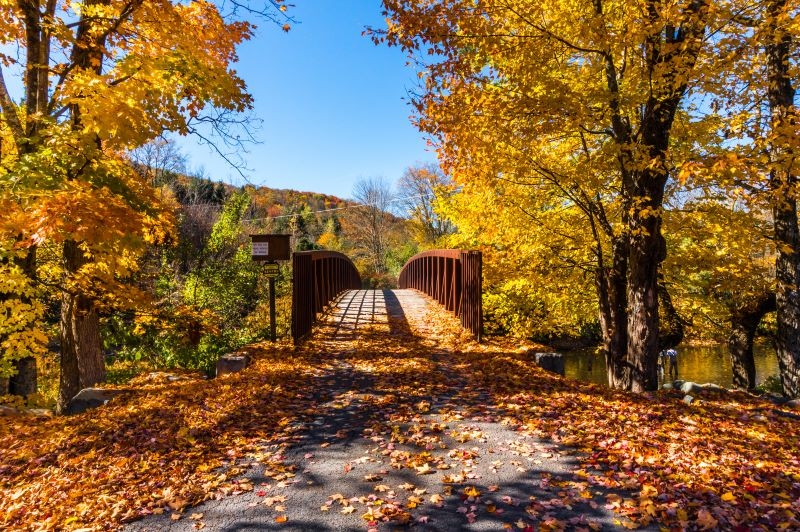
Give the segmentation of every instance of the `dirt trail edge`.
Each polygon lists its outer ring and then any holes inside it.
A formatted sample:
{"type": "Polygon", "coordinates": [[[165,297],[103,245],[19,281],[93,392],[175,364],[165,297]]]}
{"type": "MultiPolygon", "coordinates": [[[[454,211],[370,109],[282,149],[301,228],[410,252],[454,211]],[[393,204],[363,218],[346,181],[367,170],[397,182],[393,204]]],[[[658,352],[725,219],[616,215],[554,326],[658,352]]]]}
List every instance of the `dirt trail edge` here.
{"type": "Polygon", "coordinates": [[[308,418],[290,423],[282,442],[265,445],[262,452],[236,464],[247,468],[234,493],[176,513],[164,512],[127,525],[128,531],[201,529],[219,531],[270,530],[302,531],[467,530],[615,530],[623,527],[607,501],[629,497],[632,493],[604,488],[579,468],[575,451],[531,435],[498,408],[490,393],[470,378],[468,367],[459,363],[457,322],[418,292],[407,290],[349,291],[311,338],[320,353],[319,379],[309,393],[313,398],[308,418]]]}

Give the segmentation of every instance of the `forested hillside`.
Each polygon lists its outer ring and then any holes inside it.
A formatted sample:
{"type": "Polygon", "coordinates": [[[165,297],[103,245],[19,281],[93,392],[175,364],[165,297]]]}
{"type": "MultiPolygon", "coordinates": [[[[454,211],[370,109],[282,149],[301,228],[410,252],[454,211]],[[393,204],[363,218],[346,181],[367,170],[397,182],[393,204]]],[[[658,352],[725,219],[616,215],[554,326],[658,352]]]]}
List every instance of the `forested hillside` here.
{"type": "MultiPolygon", "coordinates": [[[[250,235],[262,233],[290,234],[292,250],[328,249],[344,252],[356,262],[366,286],[393,287],[400,266],[426,242],[413,236],[415,217],[410,210],[415,202],[397,205],[391,185],[380,180],[363,181],[351,201],[321,193],[274,189],[250,184],[238,187],[185,171],[186,160],[172,143],[158,139],[130,153],[131,166],[140,181],[149,185],[161,209],[161,231],[138,245],[136,253],[106,258],[101,270],[109,273],[103,278],[93,270],[82,277],[98,302],[98,331],[102,348],[95,382],[106,380],[116,382],[149,368],[179,368],[212,371],[219,356],[265,337],[269,330],[268,285],[259,264],[251,260],[250,235]]],[[[27,396],[29,406],[59,404],[62,409],[78,390],[63,383],[63,344],[58,322],[64,306],[58,280],[64,275],[62,251],[48,241],[38,246],[39,281],[29,294],[34,294],[17,324],[17,329],[6,342],[0,360],[0,396],[9,392],[27,396]],[[38,393],[35,373],[38,366],[38,393]],[[27,341],[28,349],[19,349],[27,341]]],[[[290,268],[283,262],[276,286],[278,337],[290,333],[290,268]]]]}

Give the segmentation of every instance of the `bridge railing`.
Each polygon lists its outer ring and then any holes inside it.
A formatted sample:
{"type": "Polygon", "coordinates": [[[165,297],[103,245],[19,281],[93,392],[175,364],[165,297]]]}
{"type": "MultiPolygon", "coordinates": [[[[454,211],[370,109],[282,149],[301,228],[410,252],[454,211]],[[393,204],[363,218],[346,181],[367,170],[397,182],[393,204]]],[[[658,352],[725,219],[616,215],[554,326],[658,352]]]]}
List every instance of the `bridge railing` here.
{"type": "Polygon", "coordinates": [[[324,311],[325,307],[342,292],[349,289],[360,289],[362,285],[360,275],[352,262],[346,255],[332,251],[304,251],[293,253],[292,259],[293,275],[292,316],[292,334],[294,342],[298,342],[310,332],[318,314],[324,311]]]}
{"type": "Polygon", "coordinates": [[[461,319],[462,326],[473,333],[479,341],[482,334],[482,253],[477,251],[455,250],[430,250],[415,255],[404,265],[399,277],[399,288],[414,288],[427,294],[461,319]]]}

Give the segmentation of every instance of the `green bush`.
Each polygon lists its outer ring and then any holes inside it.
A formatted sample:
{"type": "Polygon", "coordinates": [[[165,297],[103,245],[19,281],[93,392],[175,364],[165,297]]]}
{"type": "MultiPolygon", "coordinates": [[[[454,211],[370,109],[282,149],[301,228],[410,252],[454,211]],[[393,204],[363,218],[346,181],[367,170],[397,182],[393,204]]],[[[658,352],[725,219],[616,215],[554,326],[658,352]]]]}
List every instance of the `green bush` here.
{"type": "Polygon", "coordinates": [[[780,378],[776,375],[770,375],[764,379],[761,383],[757,384],[755,391],[762,393],[767,393],[782,394],[783,390],[780,378]]]}

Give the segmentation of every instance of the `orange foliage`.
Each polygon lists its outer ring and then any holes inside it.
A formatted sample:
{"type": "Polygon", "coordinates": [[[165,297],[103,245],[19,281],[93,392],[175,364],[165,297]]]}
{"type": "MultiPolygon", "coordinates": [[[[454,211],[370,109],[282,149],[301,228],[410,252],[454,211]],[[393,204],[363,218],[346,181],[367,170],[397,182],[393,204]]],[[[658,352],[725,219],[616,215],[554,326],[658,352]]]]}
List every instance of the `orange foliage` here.
{"type": "MultiPolygon", "coordinates": [[[[620,524],[631,527],[658,523],[668,528],[698,529],[747,527],[800,528],[800,464],[796,420],[759,399],[740,393],[721,393],[687,406],[675,392],[635,395],[571,381],[547,373],[529,363],[516,342],[477,345],[465,339],[452,316],[439,310],[421,318],[429,329],[423,339],[404,332],[392,338],[370,325],[336,357],[320,333],[296,351],[286,344],[258,346],[255,365],[241,373],[209,381],[187,379],[169,383],[166,378],[141,379],[109,404],[88,414],[56,419],[6,418],[0,426],[0,527],[11,529],[116,528],[121,522],[154,512],[177,511],[219,493],[236,493],[254,488],[245,481],[234,480],[237,458],[265,463],[267,476],[285,475],[285,466],[276,458],[282,451],[263,451],[270,442],[284,449],[296,423],[313,419],[316,406],[331,397],[325,376],[340,371],[369,373],[372,387],[358,393],[384,415],[381,429],[397,435],[399,425],[420,422],[419,414],[432,410],[430,396],[448,394],[461,410],[448,415],[482,415],[491,407],[495,418],[571,451],[578,461],[573,474],[581,481],[562,481],[565,501],[593,488],[630,489],[631,497],[608,496],[608,507],[619,514],[620,524]]],[[[392,463],[416,476],[432,473],[436,462],[428,452],[399,455],[392,463]]],[[[386,505],[383,518],[407,523],[413,510],[443,503],[436,494],[411,498],[406,510],[386,505]]],[[[337,494],[345,513],[355,512],[354,503],[337,494]]],[[[464,450],[453,453],[456,460],[475,460],[476,456],[464,450]]],[[[457,489],[465,497],[479,496],[469,484],[457,489]]],[[[541,526],[558,529],[568,525],[553,518],[541,526]]],[[[380,515],[375,507],[363,517],[370,521],[380,515]]],[[[458,481],[456,473],[442,477],[444,483],[458,481]]]]}

